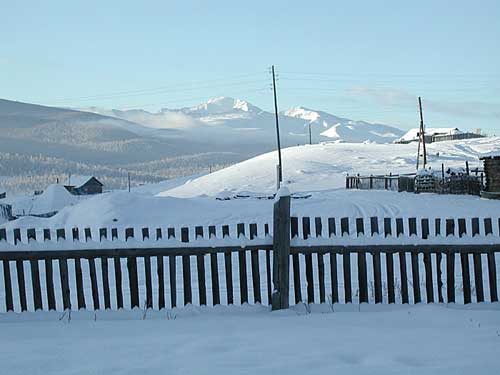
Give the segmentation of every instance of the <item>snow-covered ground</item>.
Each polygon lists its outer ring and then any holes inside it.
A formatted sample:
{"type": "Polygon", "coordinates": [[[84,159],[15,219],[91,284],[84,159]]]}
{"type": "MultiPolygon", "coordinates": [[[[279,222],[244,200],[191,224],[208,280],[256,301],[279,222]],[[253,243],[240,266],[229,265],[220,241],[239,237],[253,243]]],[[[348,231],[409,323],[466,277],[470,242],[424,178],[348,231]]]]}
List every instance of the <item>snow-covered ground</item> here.
{"type": "MultiPolygon", "coordinates": [[[[52,228],[77,226],[84,227],[164,226],[234,224],[238,222],[269,222],[272,214],[272,201],[254,198],[275,193],[276,152],[271,152],[213,173],[172,180],[158,184],[139,187],[131,192],[113,192],[86,199],[75,206],[67,207],[50,219],[24,218],[6,224],[8,228],[19,227],[52,228]],[[215,199],[233,197],[237,194],[249,195],[251,198],[226,201],[215,199]]],[[[326,143],[316,145],[291,147],[283,150],[284,183],[292,192],[311,194],[310,199],[292,201],[292,213],[299,216],[352,217],[387,216],[398,217],[495,217],[500,211],[500,201],[486,200],[471,196],[399,193],[387,191],[367,191],[345,190],[345,174],[376,174],[414,172],[415,168],[416,144],[367,144],[326,143]]],[[[500,137],[491,137],[470,140],[434,143],[428,146],[429,163],[432,168],[440,170],[442,162],[447,167],[464,167],[467,159],[471,168],[481,165],[479,156],[500,150],[500,137]]]]}
{"type": "Polygon", "coordinates": [[[205,308],[187,308],[183,310],[145,314],[141,311],[116,313],[102,312],[97,313],[73,312],[69,322],[67,316],[60,313],[42,314],[0,315],[0,356],[2,372],[9,375],[64,374],[140,374],[290,374],[432,374],[497,374],[500,367],[500,316],[497,304],[473,309],[439,306],[394,306],[389,310],[382,306],[353,305],[342,307],[349,312],[340,312],[341,305],[333,312],[329,306],[312,306],[312,313],[308,313],[303,305],[286,312],[270,313],[267,308],[257,306],[205,308]]]}

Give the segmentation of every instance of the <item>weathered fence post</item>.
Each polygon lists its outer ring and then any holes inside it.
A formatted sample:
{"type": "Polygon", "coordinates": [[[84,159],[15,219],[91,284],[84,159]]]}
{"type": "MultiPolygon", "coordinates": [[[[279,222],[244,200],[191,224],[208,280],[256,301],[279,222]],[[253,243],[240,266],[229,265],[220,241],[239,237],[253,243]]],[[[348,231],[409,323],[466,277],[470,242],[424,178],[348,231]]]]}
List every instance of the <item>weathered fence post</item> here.
{"type": "Polygon", "coordinates": [[[274,225],[273,232],[273,283],[272,306],[272,310],[287,309],[289,306],[289,286],[290,230],[290,194],[286,188],[281,188],[278,194],[279,198],[274,204],[274,212],[273,221],[274,225]]]}

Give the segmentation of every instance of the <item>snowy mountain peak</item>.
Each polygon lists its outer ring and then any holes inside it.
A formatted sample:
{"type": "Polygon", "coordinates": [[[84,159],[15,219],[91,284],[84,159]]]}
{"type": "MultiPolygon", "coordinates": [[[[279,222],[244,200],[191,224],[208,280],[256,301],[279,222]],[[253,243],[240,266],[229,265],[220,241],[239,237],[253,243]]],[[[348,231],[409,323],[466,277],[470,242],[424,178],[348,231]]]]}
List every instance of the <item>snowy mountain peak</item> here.
{"type": "Polygon", "coordinates": [[[316,121],[321,117],[320,113],[317,112],[303,107],[296,107],[287,110],[283,113],[285,116],[297,118],[305,120],[312,122],[316,121]]]}
{"type": "Polygon", "coordinates": [[[246,112],[260,112],[261,110],[246,101],[240,99],[236,99],[229,97],[216,97],[196,106],[184,109],[184,113],[202,113],[206,115],[222,114],[229,113],[237,111],[246,112]]]}

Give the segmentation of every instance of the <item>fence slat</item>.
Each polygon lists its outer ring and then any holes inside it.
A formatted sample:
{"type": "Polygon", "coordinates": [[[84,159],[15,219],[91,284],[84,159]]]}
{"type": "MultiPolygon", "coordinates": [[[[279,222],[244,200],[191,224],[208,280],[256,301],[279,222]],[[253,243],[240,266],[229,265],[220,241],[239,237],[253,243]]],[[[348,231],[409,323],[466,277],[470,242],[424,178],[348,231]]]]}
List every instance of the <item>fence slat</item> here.
{"type": "Polygon", "coordinates": [[[393,253],[389,252],[386,252],[386,264],[387,274],[388,296],[388,303],[390,304],[395,303],[395,294],[394,273],[394,266],[393,253]]]}
{"type": "Polygon", "coordinates": [[[479,253],[474,253],[473,255],[474,269],[474,275],[476,294],[477,302],[484,302],[484,288],[483,290],[482,265],[481,254],[479,253]]]}
{"type": "Polygon", "coordinates": [[[401,293],[402,303],[404,304],[409,304],[408,285],[407,269],[406,260],[406,255],[405,251],[400,251],[399,254],[400,273],[401,281],[401,293]]]}
{"type": "Polygon", "coordinates": [[[19,299],[20,299],[21,311],[27,311],[27,305],[26,290],[25,285],[24,270],[23,261],[21,260],[17,260],[16,263],[17,279],[18,283],[19,299]]]}
{"type": "Polygon", "coordinates": [[[318,273],[319,285],[320,303],[325,303],[325,273],[324,258],[323,253],[317,253],[318,261],[318,273]]]}
{"type": "MultiPolygon", "coordinates": [[[[312,255],[313,254],[309,253],[305,255],[306,276],[307,292],[307,299],[308,303],[314,303],[314,284],[312,260],[312,255]]],[[[303,237],[306,241],[310,236],[310,217],[302,217],[303,233],[303,237]]]]}
{"type": "Polygon", "coordinates": [[[13,300],[12,285],[11,278],[10,265],[8,260],[3,260],[3,271],[4,279],[5,291],[6,311],[14,311],[13,300]]]}
{"type": "Polygon", "coordinates": [[[71,309],[71,304],[70,293],[68,273],[68,264],[66,258],[59,258],[58,263],[59,261],[59,269],[61,285],[62,290],[63,306],[64,310],[71,309]]]}
{"type": "Polygon", "coordinates": [[[436,254],[436,266],[437,280],[438,300],[439,304],[444,302],[442,288],[443,290],[442,271],[441,267],[442,263],[442,253],[438,251],[436,254]]]}
{"type": "Polygon", "coordinates": [[[248,292],[247,275],[246,252],[247,251],[241,250],[238,253],[239,270],[240,278],[240,302],[241,304],[248,303],[248,292]]]}
{"type": "MultiPolygon", "coordinates": [[[[191,278],[191,274],[190,255],[182,255],[183,276],[184,298],[184,305],[192,304],[192,295],[191,278]]],[[[183,227],[181,230],[181,242],[189,242],[189,231],[187,227],[183,227]]]]}
{"type": "Polygon", "coordinates": [[[144,256],[145,277],[146,291],[146,309],[154,308],[153,307],[153,297],[152,278],[151,261],[151,257],[149,256],[144,256]]]}
{"type": "Polygon", "coordinates": [[[371,217],[370,220],[371,233],[372,237],[374,234],[379,234],[378,217],[371,217]]]}
{"type": "Polygon", "coordinates": [[[100,308],[98,289],[98,285],[96,272],[95,259],[92,257],[88,259],[89,263],[89,270],[90,274],[91,286],[93,302],[93,306],[94,310],[99,310],[100,308]]]}
{"type": "MultiPolygon", "coordinates": [[[[260,284],[260,278],[259,255],[259,250],[251,250],[251,259],[252,277],[254,296],[254,303],[262,303],[260,284]]],[[[253,223],[250,226],[250,240],[256,239],[257,235],[257,224],[253,223]]]]}
{"type": "Polygon", "coordinates": [[[464,303],[467,304],[471,303],[471,294],[470,275],[469,266],[468,253],[464,252],[462,252],[461,254],[460,252],[461,261],[462,273],[463,287],[464,299],[464,303]]]}
{"type": "MultiPolygon", "coordinates": [[[[294,288],[295,304],[301,303],[302,299],[301,290],[300,273],[299,258],[299,254],[296,253],[292,255],[293,272],[294,288]]],[[[298,217],[291,217],[291,238],[294,238],[298,236],[298,217]]]]}
{"type": "Polygon", "coordinates": [[[111,307],[110,287],[109,280],[108,259],[106,256],[100,258],[101,260],[101,270],[103,287],[104,301],[104,305],[105,309],[110,309],[111,307]]]}
{"type": "MultiPolygon", "coordinates": [[[[229,251],[225,251],[224,255],[225,275],[226,285],[227,305],[234,304],[233,282],[232,269],[232,253],[229,251]]],[[[222,237],[224,238],[229,237],[229,225],[222,225],[222,237]]]]}
{"type": "Polygon", "coordinates": [[[352,298],[351,277],[350,256],[350,252],[346,250],[343,254],[343,269],[344,285],[345,303],[352,303],[352,298]]]}
{"type": "Polygon", "coordinates": [[[427,303],[433,303],[434,301],[434,296],[433,287],[434,289],[432,274],[432,258],[430,253],[424,253],[424,266],[425,270],[426,286],[426,293],[427,303]]]}
{"type": "Polygon", "coordinates": [[[130,298],[131,309],[139,308],[139,296],[138,283],[137,262],[137,258],[134,256],[127,256],[127,266],[129,282],[130,298]]]}
{"type": "Polygon", "coordinates": [[[430,230],[429,227],[429,219],[425,218],[423,218],[422,220],[421,218],[422,235],[422,239],[427,239],[429,235],[430,230]]]}
{"type": "Polygon", "coordinates": [[[43,310],[42,301],[42,297],[40,281],[40,277],[38,260],[32,259],[31,261],[30,259],[31,276],[33,296],[34,310],[43,310]]]}
{"type": "Polygon", "coordinates": [[[368,294],[367,271],[366,254],[363,250],[357,253],[358,263],[358,273],[359,295],[359,303],[368,303],[368,294]]]}
{"type": "Polygon", "coordinates": [[[411,255],[412,275],[412,279],[414,299],[414,303],[421,303],[420,282],[419,270],[418,253],[416,252],[412,252],[411,255]]]}
{"type": "MultiPolygon", "coordinates": [[[[164,308],[165,308],[165,287],[164,264],[164,258],[161,254],[156,257],[157,268],[157,272],[158,292],[158,309],[160,310],[164,308]]],[[[160,232],[161,234],[161,229],[160,232]]]]}
{"type": "Polygon", "coordinates": [[[83,283],[83,278],[81,264],[81,259],[77,256],[74,261],[75,263],[76,282],[77,290],[77,301],[78,309],[85,309],[86,307],[84,292],[83,283]]]}
{"type": "Polygon", "coordinates": [[[337,262],[336,253],[332,252],[330,252],[330,271],[331,287],[332,291],[331,298],[331,302],[332,304],[340,302],[339,301],[338,281],[337,262]]]}
{"type": "Polygon", "coordinates": [[[123,300],[122,281],[122,277],[121,264],[120,257],[115,255],[113,259],[114,261],[115,285],[116,290],[117,306],[118,309],[123,308],[123,300]]]}
{"type": "Polygon", "coordinates": [[[447,267],[447,302],[450,303],[455,303],[455,253],[452,251],[448,251],[447,254],[447,261],[446,259],[447,267]]]}
{"type": "Polygon", "coordinates": [[[490,292],[490,301],[493,302],[497,302],[498,300],[497,283],[496,264],[495,257],[495,252],[491,251],[487,253],[488,265],[489,286],[490,292]]]}
{"type": "Polygon", "coordinates": [[[169,278],[170,292],[170,296],[171,308],[173,308],[177,306],[177,298],[176,271],[176,256],[174,255],[170,255],[168,256],[169,260],[169,278]]]}
{"type": "Polygon", "coordinates": [[[382,303],[382,280],[381,261],[381,257],[380,252],[377,251],[373,253],[373,261],[374,277],[375,299],[375,303],[382,303]]]}
{"type": "Polygon", "coordinates": [[[385,237],[392,236],[391,218],[384,218],[384,235],[385,237]]]}
{"type": "Polygon", "coordinates": [[[49,311],[51,310],[55,310],[56,308],[56,300],[54,288],[54,274],[52,264],[52,259],[48,258],[49,259],[45,259],[45,285],[47,293],[47,299],[49,311]]]}

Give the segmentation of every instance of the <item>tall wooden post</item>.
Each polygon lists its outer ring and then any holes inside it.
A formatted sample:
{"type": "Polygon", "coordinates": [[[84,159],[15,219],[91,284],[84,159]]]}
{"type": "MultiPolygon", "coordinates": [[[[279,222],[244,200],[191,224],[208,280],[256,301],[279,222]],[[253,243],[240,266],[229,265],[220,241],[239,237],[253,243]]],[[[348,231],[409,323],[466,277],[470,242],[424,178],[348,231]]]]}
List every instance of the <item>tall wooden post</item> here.
{"type": "Polygon", "coordinates": [[[279,121],[279,117],[277,99],[276,87],[275,78],[275,73],[274,64],[272,68],[273,92],[274,96],[275,120],[277,137],[278,158],[279,162],[278,179],[281,184],[282,181],[282,167],[281,146],[280,142],[279,121]]]}
{"type": "Polygon", "coordinates": [[[423,168],[425,169],[427,163],[426,150],[425,137],[425,133],[423,117],[422,105],[421,101],[421,97],[418,98],[419,102],[420,122],[420,134],[422,138],[423,156],[423,168]]]}
{"type": "Polygon", "coordinates": [[[290,267],[289,263],[290,255],[290,195],[287,193],[280,196],[278,200],[274,203],[274,214],[273,221],[274,225],[273,232],[273,282],[272,305],[272,310],[289,309],[289,283],[290,267]]]}

